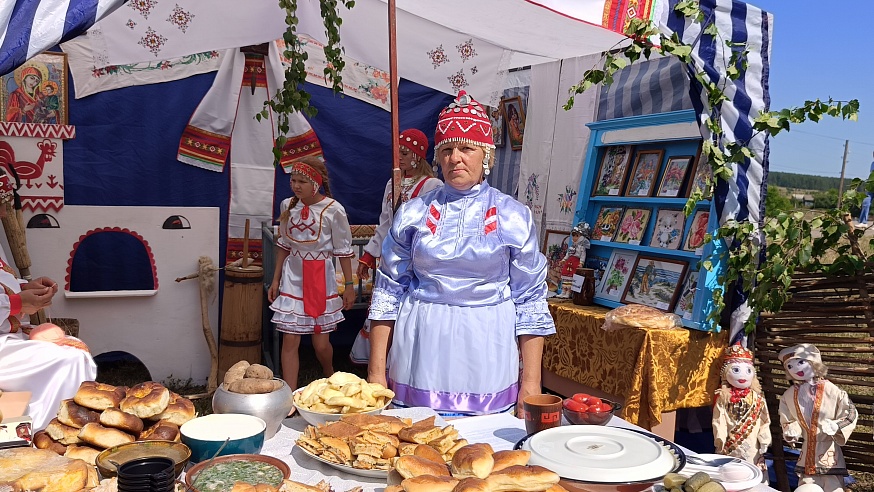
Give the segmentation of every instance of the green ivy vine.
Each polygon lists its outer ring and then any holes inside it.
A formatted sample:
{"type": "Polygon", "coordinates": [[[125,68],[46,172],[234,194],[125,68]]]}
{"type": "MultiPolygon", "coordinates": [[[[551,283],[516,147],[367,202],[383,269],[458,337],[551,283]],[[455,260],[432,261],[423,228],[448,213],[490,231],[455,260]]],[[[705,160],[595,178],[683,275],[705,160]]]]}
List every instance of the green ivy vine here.
{"type": "MultiPolygon", "coordinates": [[[[285,20],[287,27],[283,37],[285,48],[283,55],[289,62],[286,67],[284,81],[274,98],[265,102],[265,107],[256,116],[256,120],[268,119],[270,110],[276,115],[279,136],[276,140],[273,152],[275,165],[278,165],[282,155],[282,149],[287,140],[286,134],[289,130],[289,115],[295,112],[300,112],[306,116],[314,116],[317,112],[316,108],[310,105],[310,94],[303,90],[303,85],[306,79],[306,61],[308,57],[297,35],[297,26],[299,22],[297,15],[298,0],[279,0],[279,5],[286,13],[285,20]]],[[[340,46],[339,26],[343,23],[339,13],[340,4],[348,9],[354,8],[355,0],[320,0],[320,9],[327,38],[324,48],[327,64],[324,72],[326,79],[330,82],[335,93],[342,92],[342,80],[341,73],[346,63],[342,58],[343,50],[340,46]]]]}
{"type": "MultiPolygon", "coordinates": [[[[747,333],[753,332],[759,312],[778,312],[788,298],[788,289],[794,273],[802,271],[821,271],[837,274],[858,273],[868,266],[869,258],[857,245],[863,231],[853,229],[848,219],[849,206],[860,204],[865,194],[857,191],[864,182],[854,179],[844,197],[842,207],[808,218],[802,212],[787,212],[763,221],[763,226],[747,221],[727,220],[714,234],[706,236],[708,241],[722,241],[731,247],[720,249],[725,266],[724,274],[718,279],[721,286],[740,285],[748,297],[748,305],[752,312],[745,326],[747,333]],[[834,263],[824,264],[821,260],[828,251],[838,254],[834,263]]],[[[639,60],[648,60],[654,53],[674,57],[692,68],[692,47],[682,42],[675,33],[667,37],[651,22],[632,18],[626,31],[632,43],[608,51],[594,67],[586,72],[580,82],[572,87],[564,109],[572,109],[575,96],[599,84],[611,85],[614,73],[639,60]]],[[[724,92],[726,81],[714,82],[702,71],[696,71],[693,76],[703,89],[706,96],[704,123],[710,131],[710,138],[702,142],[702,157],[711,166],[712,174],[704,189],[693,190],[684,209],[688,217],[700,200],[711,198],[716,180],[729,180],[734,174],[733,166],[755,157],[745,141],[733,141],[726,136],[718,116],[722,104],[729,99],[724,92]]],[[[770,137],[791,129],[791,125],[809,121],[817,122],[826,116],[856,121],[859,109],[859,100],[837,101],[809,100],[799,107],[761,113],[752,123],[756,136],[765,131],[770,137]]],[[[724,68],[727,80],[737,80],[746,72],[748,52],[745,45],[722,40],[731,54],[724,68]]],[[[723,39],[715,24],[706,19],[696,0],[686,0],[677,4],[673,11],[702,25],[705,33],[717,39],[723,39]]],[[[718,325],[725,307],[725,293],[722,288],[713,289],[713,309],[707,315],[708,322],[718,325]]],[[[700,266],[713,270],[714,259],[705,259],[700,266]]],[[[863,184],[866,190],[874,192],[874,180],[870,179],[863,184]]]]}

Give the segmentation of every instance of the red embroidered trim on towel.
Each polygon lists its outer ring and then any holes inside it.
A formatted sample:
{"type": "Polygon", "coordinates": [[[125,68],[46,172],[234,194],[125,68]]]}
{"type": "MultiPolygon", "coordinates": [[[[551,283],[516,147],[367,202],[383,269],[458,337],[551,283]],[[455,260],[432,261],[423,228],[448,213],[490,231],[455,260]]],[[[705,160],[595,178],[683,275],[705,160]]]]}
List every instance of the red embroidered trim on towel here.
{"type": "Polygon", "coordinates": [[[308,130],[302,134],[289,137],[283,147],[280,162],[285,172],[289,172],[291,167],[292,162],[304,156],[309,156],[322,157],[323,153],[320,143],[314,131],[308,130]]]}
{"type": "Polygon", "coordinates": [[[187,125],[181,137],[179,147],[179,156],[195,160],[203,164],[202,168],[221,172],[230,152],[231,137],[209,132],[191,125],[187,125]]]}

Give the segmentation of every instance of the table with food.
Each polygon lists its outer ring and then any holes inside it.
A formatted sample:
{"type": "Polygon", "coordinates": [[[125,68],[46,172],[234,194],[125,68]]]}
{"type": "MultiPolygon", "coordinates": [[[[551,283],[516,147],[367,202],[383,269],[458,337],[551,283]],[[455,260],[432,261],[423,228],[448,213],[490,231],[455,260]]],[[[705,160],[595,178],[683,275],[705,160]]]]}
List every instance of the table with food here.
{"type": "Polygon", "coordinates": [[[0,490],[62,492],[155,492],[184,491],[209,492],[415,492],[614,491],[714,492],[771,489],[762,482],[762,470],[741,460],[719,455],[698,455],[615,417],[618,405],[582,393],[566,400],[543,394],[543,407],[525,413],[542,415],[535,423],[504,414],[444,419],[428,408],[389,409],[393,391],[342,371],[293,391],[264,366],[243,361],[229,370],[213,398],[214,414],[195,416],[193,403],[153,381],[127,388],[86,381],[73,399],[65,400],[49,427],[34,436],[33,445],[0,450],[0,490]]]}

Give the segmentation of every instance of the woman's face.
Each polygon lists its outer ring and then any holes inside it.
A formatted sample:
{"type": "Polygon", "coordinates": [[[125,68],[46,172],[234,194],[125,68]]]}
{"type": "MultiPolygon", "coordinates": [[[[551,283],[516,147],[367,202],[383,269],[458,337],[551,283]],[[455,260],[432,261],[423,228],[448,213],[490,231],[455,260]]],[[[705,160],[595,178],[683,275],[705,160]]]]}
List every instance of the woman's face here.
{"type": "Polygon", "coordinates": [[[24,84],[28,89],[32,89],[36,87],[39,83],[40,78],[35,75],[30,74],[24,77],[24,84]]]}
{"type": "Polygon", "coordinates": [[[404,146],[399,146],[399,165],[400,169],[404,171],[405,174],[408,174],[413,168],[412,164],[417,157],[411,150],[404,146]]]}
{"type": "Polygon", "coordinates": [[[803,382],[812,379],[814,375],[814,370],[808,360],[793,357],[787,360],[784,364],[784,368],[789,376],[796,381],[803,382]]]}
{"type": "Polygon", "coordinates": [[[484,172],[483,163],[485,155],[483,150],[479,146],[463,143],[458,143],[445,146],[439,150],[439,159],[445,183],[460,191],[468,190],[481,181],[484,172]]]}
{"type": "Polygon", "coordinates": [[[292,174],[290,182],[291,188],[296,197],[301,200],[305,200],[314,196],[316,192],[314,183],[300,174],[292,174]]]}
{"type": "Polygon", "coordinates": [[[728,383],[735,388],[745,389],[751,386],[754,376],[754,370],[752,364],[745,362],[732,362],[725,368],[725,376],[728,383]]]}

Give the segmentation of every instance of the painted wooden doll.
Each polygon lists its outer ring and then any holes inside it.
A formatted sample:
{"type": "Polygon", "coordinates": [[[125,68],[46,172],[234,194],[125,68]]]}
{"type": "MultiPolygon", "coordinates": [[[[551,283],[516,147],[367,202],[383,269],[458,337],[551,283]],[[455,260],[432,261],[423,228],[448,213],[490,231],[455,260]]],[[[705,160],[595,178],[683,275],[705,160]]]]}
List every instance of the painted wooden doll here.
{"type": "Polygon", "coordinates": [[[779,413],[784,439],[791,443],[802,442],[801,453],[795,469],[803,483],[814,483],[827,492],[843,491],[843,477],[848,474],[841,449],[855,428],[858,416],[855,406],[844,391],[826,379],[827,369],[823,363],[818,349],[810,344],[800,344],[785,349],[778,354],[791,384],[780,399],[779,413]]]}
{"type": "Polygon", "coordinates": [[[771,443],[770,420],[766,402],[756,375],[752,352],[738,343],[726,348],[721,371],[721,387],[717,391],[714,405],[712,426],[716,451],[721,454],[737,457],[764,468],[764,454],[771,443]]]}

